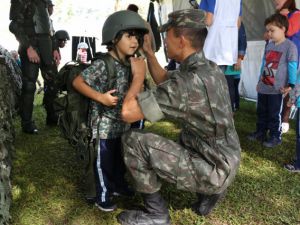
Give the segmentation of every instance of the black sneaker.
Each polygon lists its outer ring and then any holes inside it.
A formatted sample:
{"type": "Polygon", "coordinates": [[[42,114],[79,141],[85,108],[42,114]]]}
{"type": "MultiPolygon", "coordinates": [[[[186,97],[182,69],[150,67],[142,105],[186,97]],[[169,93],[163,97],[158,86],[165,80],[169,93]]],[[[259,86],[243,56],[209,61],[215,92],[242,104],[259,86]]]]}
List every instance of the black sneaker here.
{"type": "Polygon", "coordinates": [[[287,164],[283,166],[285,167],[284,168],[290,172],[295,173],[300,173],[300,168],[298,168],[293,164],[287,164]]]}
{"type": "Polygon", "coordinates": [[[148,213],[143,211],[137,210],[127,210],[122,212],[117,216],[117,218],[118,222],[122,225],[169,225],[171,224],[170,219],[170,217],[168,213],[164,214],[158,214],[148,213]]]}
{"type": "Polygon", "coordinates": [[[121,196],[130,197],[134,197],[135,193],[135,191],[131,188],[127,186],[122,188],[118,188],[111,194],[114,196],[121,196]]]}
{"type": "Polygon", "coordinates": [[[102,211],[106,212],[110,212],[114,211],[117,207],[117,205],[110,201],[105,201],[107,202],[96,202],[95,205],[97,207],[102,211]]]}
{"type": "Polygon", "coordinates": [[[38,134],[38,130],[34,122],[33,121],[26,123],[22,123],[22,130],[24,133],[33,134],[38,134]]]}
{"type": "Polygon", "coordinates": [[[274,137],[270,137],[268,140],[263,142],[263,146],[268,148],[272,148],[276,146],[281,144],[281,140],[278,138],[274,137]]]}
{"type": "Polygon", "coordinates": [[[247,139],[251,141],[257,141],[262,142],[266,139],[266,135],[264,133],[260,132],[259,132],[255,131],[257,132],[252,133],[247,136],[247,139]]]}
{"type": "Polygon", "coordinates": [[[219,201],[223,199],[226,193],[226,189],[225,191],[219,194],[207,195],[201,194],[197,194],[198,196],[198,202],[194,203],[192,206],[192,210],[199,215],[204,216],[208,215],[216,205],[219,201]]]}

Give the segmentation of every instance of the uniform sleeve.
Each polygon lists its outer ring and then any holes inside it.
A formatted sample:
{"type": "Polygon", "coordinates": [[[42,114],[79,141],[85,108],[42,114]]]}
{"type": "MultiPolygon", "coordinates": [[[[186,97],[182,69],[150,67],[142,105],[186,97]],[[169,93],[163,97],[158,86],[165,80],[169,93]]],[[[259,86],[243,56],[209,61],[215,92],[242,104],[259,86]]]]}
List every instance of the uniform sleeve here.
{"type": "Polygon", "coordinates": [[[108,76],[105,64],[106,63],[102,60],[95,60],[89,67],[84,70],[83,70],[81,74],[86,83],[93,88],[98,91],[104,92],[103,88],[101,87],[105,87],[108,85],[106,85],[108,81],[108,76]]]}
{"type": "Polygon", "coordinates": [[[291,37],[292,36],[298,32],[300,31],[300,11],[297,11],[291,15],[292,16],[288,19],[289,21],[289,27],[287,33],[286,32],[287,37],[291,37]]]}
{"type": "Polygon", "coordinates": [[[23,23],[25,19],[25,17],[26,7],[24,1],[12,0],[11,0],[10,17],[11,22],[9,26],[9,30],[13,33],[20,44],[22,46],[27,49],[31,43],[30,44],[30,39],[26,33],[25,34],[24,27],[23,23]]]}
{"type": "Polygon", "coordinates": [[[216,4],[216,0],[202,0],[199,6],[199,9],[201,9],[207,12],[209,12],[213,14],[214,14],[215,4],[216,4]]]}
{"type": "Polygon", "coordinates": [[[186,113],[184,113],[186,110],[186,104],[184,104],[185,99],[187,95],[187,91],[183,91],[185,86],[182,79],[178,76],[171,76],[168,80],[161,84],[157,86],[156,90],[151,90],[141,93],[138,97],[138,101],[141,108],[146,119],[151,120],[149,121],[153,122],[157,121],[165,117],[168,118],[172,118],[177,120],[185,117],[186,113]]]}
{"type": "Polygon", "coordinates": [[[291,43],[290,48],[289,47],[287,58],[288,56],[288,83],[290,87],[294,87],[295,84],[297,79],[297,71],[298,61],[298,57],[297,46],[296,48],[295,44],[291,43]]]}

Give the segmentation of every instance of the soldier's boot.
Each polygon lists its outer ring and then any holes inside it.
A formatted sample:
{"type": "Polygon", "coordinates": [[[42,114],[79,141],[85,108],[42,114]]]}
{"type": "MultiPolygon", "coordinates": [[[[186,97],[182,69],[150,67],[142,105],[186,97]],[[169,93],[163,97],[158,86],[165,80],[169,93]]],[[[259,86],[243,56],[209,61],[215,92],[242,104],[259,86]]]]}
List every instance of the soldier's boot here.
{"type": "Polygon", "coordinates": [[[129,210],[121,212],[117,217],[119,223],[123,225],[169,225],[171,224],[170,219],[170,217],[168,209],[164,200],[159,193],[160,192],[156,192],[152,194],[142,194],[145,206],[146,211],[138,210],[129,210]]]}
{"type": "Polygon", "coordinates": [[[33,134],[38,134],[38,130],[34,122],[35,121],[23,122],[22,120],[22,130],[24,133],[33,134]]]}
{"type": "Polygon", "coordinates": [[[217,204],[219,201],[223,199],[226,193],[226,190],[219,194],[207,195],[197,193],[198,199],[198,201],[192,205],[192,210],[198,214],[198,215],[205,216],[209,214],[217,204]]]}

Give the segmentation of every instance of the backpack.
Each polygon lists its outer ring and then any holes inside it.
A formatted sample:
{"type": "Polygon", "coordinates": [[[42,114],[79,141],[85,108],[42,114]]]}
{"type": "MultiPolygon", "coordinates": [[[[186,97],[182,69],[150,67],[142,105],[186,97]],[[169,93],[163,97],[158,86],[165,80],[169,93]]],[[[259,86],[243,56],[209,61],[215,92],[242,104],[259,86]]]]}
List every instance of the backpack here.
{"type": "MultiPolygon", "coordinates": [[[[68,62],[60,70],[56,79],[55,80],[56,86],[59,90],[60,96],[54,100],[54,104],[55,110],[58,116],[58,125],[64,138],[67,139],[70,144],[75,150],[80,165],[84,170],[84,189],[85,197],[87,200],[96,198],[95,180],[93,163],[96,158],[95,147],[95,143],[92,142],[92,131],[89,125],[89,117],[90,99],[84,96],[75,90],[72,85],[73,80],[85,69],[90,65],[81,63],[75,61],[68,62]]],[[[107,53],[98,52],[92,60],[92,62],[98,59],[102,59],[105,63],[109,79],[109,88],[112,88],[116,78],[114,59],[107,53]]]]}

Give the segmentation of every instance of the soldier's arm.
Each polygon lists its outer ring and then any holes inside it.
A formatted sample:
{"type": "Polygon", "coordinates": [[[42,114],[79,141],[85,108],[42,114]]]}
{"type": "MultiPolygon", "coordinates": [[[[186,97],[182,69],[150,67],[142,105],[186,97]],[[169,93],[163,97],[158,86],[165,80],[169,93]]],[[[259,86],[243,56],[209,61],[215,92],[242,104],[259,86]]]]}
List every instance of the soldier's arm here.
{"type": "Polygon", "coordinates": [[[15,0],[11,0],[10,17],[11,22],[9,26],[9,30],[13,33],[18,41],[19,41],[20,45],[27,49],[31,44],[30,45],[30,40],[27,34],[25,33],[23,24],[25,19],[24,15],[26,11],[26,2],[24,1],[15,0]]]}
{"type": "Polygon", "coordinates": [[[163,68],[160,65],[156,57],[152,48],[151,47],[151,39],[149,35],[145,35],[144,40],[143,50],[144,50],[147,59],[147,63],[149,71],[153,79],[156,84],[160,84],[161,83],[167,79],[167,71],[163,68]]]}

